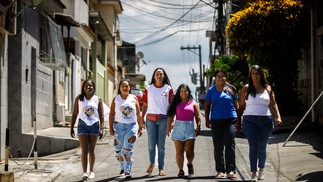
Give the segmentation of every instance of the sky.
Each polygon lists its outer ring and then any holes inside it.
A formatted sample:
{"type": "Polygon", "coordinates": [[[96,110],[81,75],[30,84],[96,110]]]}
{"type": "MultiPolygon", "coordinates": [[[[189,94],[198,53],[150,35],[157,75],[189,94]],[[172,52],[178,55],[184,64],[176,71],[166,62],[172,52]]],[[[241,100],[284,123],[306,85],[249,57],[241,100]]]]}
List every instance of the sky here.
{"type": "Polygon", "coordinates": [[[198,49],[192,50],[185,49],[181,50],[181,47],[196,47],[201,46],[201,62],[206,68],[210,67],[209,62],[209,38],[206,37],[206,30],[215,30],[214,13],[214,5],[211,0],[170,0],[166,1],[162,0],[121,0],[123,11],[119,16],[119,28],[122,40],[136,45],[136,52],[142,52],[144,56],[140,63],[140,74],[146,75],[147,84],[149,84],[153,72],[156,67],[160,67],[164,68],[170,80],[171,84],[175,90],[182,83],[188,84],[195,98],[195,88],[200,85],[199,78],[200,71],[199,60],[199,53],[198,49]],[[199,75],[196,85],[191,82],[191,76],[192,70],[199,75]],[[143,64],[144,60],[148,65],[143,64]]]}
{"type": "Polygon", "coordinates": [[[200,86],[199,77],[200,71],[198,49],[194,50],[181,49],[181,46],[186,47],[197,47],[201,44],[201,57],[202,63],[207,69],[209,66],[209,38],[206,37],[206,30],[214,30],[214,4],[210,3],[211,0],[170,0],[166,1],[162,0],[121,0],[123,11],[119,16],[119,29],[121,34],[122,40],[136,45],[136,52],[142,52],[144,55],[143,59],[148,65],[144,65],[142,59],[140,63],[140,74],[146,75],[147,84],[151,81],[153,71],[156,67],[160,67],[164,68],[170,80],[171,84],[175,90],[182,83],[188,84],[195,98],[194,92],[197,86],[200,86]],[[191,75],[193,69],[198,75],[198,82],[195,86],[191,81],[191,75]]]}

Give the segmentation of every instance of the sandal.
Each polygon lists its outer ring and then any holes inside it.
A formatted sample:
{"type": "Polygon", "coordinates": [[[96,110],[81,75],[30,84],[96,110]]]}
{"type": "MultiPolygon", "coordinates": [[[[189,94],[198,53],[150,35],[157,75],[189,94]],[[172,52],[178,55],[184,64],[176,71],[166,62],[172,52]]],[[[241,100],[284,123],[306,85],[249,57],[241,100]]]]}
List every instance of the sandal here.
{"type": "Polygon", "coordinates": [[[179,171],[179,172],[177,176],[180,178],[184,178],[185,174],[185,173],[182,169],[180,170],[179,171]]]}
{"type": "Polygon", "coordinates": [[[235,173],[233,172],[231,172],[227,174],[227,178],[230,179],[236,179],[237,177],[235,173]]]}
{"type": "Polygon", "coordinates": [[[159,172],[159,176],[166,176],[166,174],[164,170],[162,169],[160,169],[159,172]]]}
{"type": "Polygon", "coordinates": [[[225,174],[222,172],[220,172],[216,174],[215,177],[215,178],[220,179],[221,179],[225,178],[225,174]]]}
{"type": "Polygon", "coordinates": [[[151,174],[153,171],[156,165],[157,164],[150,164],[146,171],[148,174],[151,174]]]}
{"type": "Polygon", "coordinates": [[[189,175],[193,175],[194,173],[194,171],[193,164],[187,164],[188,170],[189,175]]]}

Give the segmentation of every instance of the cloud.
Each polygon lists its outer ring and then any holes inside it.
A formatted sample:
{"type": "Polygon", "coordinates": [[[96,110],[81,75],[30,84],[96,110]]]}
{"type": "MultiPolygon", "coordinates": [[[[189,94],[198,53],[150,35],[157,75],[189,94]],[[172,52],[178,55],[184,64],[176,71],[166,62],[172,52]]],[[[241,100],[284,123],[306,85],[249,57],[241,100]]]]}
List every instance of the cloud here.
{"type": "Polygon", "coordinates": [[[193,85],[191,82],[190,72],[194,69],[195,73],[200,74],[199,59],[198,50],[181,50],[181,46],[198,47],[200,44],[202,48],[202,64],[208,67],[209,57],[209,39],[205,37],[206,30],[211,30],[213,25],[213,13],[214,9],[200,2],[197,7],[191,8],[199,2],[199,0],[186,1],[178,0],[161,1],[153,0],[140,0],[136,1],[130,0],[122,0],[124,12],[119,16],[121,36],[123,40],[132,43],[136,43],[137,48],[136,52],[140,51],[144,53],[144,60],[150,64],[141,66],[140,73],[146,75],[147,82],[151,80],[152,73],[156,67],[163,67],[168,75],[175,90],[181,83],[185,83],[189,85],[192,91],[195,91],[195,87],[201,84],[193,85]],[[153,42],[157,42],[146,46],[139,46],[153,42]],[[184,6],[179,6],[184,2],[184,6]],[[185,17],[181,17],[186,13],[185,17]],[[149,37],[145,39],[142,38],[149,37]]]}

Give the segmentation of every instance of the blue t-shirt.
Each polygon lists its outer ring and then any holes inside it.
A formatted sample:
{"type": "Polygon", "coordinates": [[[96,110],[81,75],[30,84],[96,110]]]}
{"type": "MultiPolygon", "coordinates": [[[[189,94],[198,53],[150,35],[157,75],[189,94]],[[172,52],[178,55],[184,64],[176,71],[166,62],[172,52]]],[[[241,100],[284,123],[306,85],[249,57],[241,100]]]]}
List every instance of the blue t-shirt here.
{"type": "Polygon", "coordinates": [[[205,100],[211,102],[211,118],[209,119],[222,119],[237,118],[237,115],[236,110],[234,106],[234,101],[237,99],[235,95],[231,95],[231,94],[225,92],[221,92],[217,91],[216,86],[211,86],[213,87],[209,88],[205,97],[205,100]]]}

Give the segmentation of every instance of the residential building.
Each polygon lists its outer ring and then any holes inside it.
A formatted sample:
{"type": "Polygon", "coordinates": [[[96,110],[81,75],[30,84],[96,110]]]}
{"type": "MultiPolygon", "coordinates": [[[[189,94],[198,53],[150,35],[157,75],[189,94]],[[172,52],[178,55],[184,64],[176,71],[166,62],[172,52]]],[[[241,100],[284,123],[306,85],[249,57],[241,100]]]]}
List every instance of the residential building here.
{"type": "Polygon", "coordinates": [[[16,3],[14,3],[10,0],[2,0],[0,3],[0,76],[1,74],[0,83],[0,102],[1,106],[0,111],[0,116],[1,120],[0,127],[0,159],[4,159],[4,151],[6,143],[5,144],[6,138],[6,130],[8,127],[8,70],[8,35],[15,34],[16,24],[15,20],[16,8],[16,3]]]}

